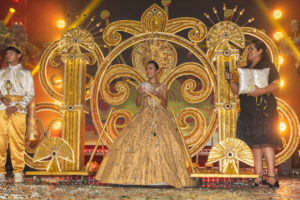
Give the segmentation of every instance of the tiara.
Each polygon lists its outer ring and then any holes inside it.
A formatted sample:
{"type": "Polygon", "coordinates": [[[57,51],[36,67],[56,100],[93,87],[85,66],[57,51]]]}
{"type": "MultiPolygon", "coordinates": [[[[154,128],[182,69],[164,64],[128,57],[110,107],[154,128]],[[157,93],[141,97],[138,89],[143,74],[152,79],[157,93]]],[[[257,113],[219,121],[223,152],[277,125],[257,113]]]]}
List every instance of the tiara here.
{"type": "Polygon", "coordinates": [[[7,49],[8,47],[12,47],[20,51],[21,53],[22,55],[24,51],[23,52],[23,48],[22,45],[18,45],[14,42],[12,43],[7,45],[7,49]]]}

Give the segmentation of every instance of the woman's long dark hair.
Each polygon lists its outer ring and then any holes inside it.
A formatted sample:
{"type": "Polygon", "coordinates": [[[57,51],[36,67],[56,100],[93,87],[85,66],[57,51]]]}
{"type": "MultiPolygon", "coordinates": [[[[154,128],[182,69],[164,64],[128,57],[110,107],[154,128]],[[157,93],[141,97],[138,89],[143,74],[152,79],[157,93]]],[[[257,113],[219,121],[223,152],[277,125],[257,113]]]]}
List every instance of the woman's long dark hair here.
{"type": "Polygon", "coordinates": [[[261,58],[262,61],[270,61],[271,63],[271,60],[267,52],[267,47],[263,41],[259,40],[253,40],[252,42],[257,50],[258,52],[261,48],[262,49],[261,58]]]}

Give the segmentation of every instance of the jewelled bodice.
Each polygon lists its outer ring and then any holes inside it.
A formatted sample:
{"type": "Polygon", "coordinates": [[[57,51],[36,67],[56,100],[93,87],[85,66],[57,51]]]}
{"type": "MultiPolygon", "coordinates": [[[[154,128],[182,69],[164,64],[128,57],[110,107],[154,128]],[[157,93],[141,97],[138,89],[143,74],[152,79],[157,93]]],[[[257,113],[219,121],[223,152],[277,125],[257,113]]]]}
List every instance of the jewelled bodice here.
{"type": "MultiPolygon", "coordinates": [[[[162,107],[161,103],[157,100],[153,98],[153,97],[146,93],[143,93],[143,107],[141,108],[151,108],[162,107]]],[[[165,84],[161,84],[160,86],[156,88],[156,91],[160,93],[161,97],[162,96],[163,90],[163,85],[165,84]]]]}

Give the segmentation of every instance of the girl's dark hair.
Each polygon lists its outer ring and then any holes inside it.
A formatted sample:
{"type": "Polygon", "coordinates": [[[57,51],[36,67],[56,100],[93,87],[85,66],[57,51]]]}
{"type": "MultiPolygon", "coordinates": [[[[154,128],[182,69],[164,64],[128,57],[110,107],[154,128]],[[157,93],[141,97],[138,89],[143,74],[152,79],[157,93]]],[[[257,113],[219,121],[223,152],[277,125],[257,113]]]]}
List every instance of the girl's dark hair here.
{"type": "Polygon", "coordinates": [[[263,41],[259,40],[253,40],[252,42],[257,50],[258,52],[261,48],[262,49],[261,58],[262,61],[271,61],[271,60],[267,52],[267,47],[263,41]]]}
{"type": "Polygon", "coordinates": [[[20,56],[19,61],[22,57],[22,53],[16,48],[12,47],[7,47],[5,50],[5,51],[12,50],[16,52],[17,54],[21,54],[21,58],[20,56]]]}
{"type": "Polygon", "coordinates": [[[152,60],[153,61],[150,61],[146,64],[148,65],[149,64],[153,64],[155,67],[157,71],[159,69],[159,65],[156,63],[158,62],[156,62],[152,60]]]}

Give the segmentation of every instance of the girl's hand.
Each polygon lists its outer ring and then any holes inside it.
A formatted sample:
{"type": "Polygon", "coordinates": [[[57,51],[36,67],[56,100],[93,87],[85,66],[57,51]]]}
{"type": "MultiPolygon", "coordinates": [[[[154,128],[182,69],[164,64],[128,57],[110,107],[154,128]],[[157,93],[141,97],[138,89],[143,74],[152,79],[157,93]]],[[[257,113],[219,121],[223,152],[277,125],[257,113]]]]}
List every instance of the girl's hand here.
{"type": "Polygon", "coordinates": [[[140,95],[144,94],[143,93],[143,91],[142,87],[139,86],[137,89],[137,93],[140,95]]]}
{"type": "Polygon", "coordinates": [[[256,89],[255,90],[248,94],[248,96],[252,96],[255,97],[260,96],[265,94],[265,89],[264,88],[260,88],[256,86],[255,85],[256,89]]]}
{"type": "Polygon", "coordinates": [[[161,94],[159,92],[155,91],[153,92],[152,93],[152,94],[159,98],[160,100],[161,98],[161,94]]]}

